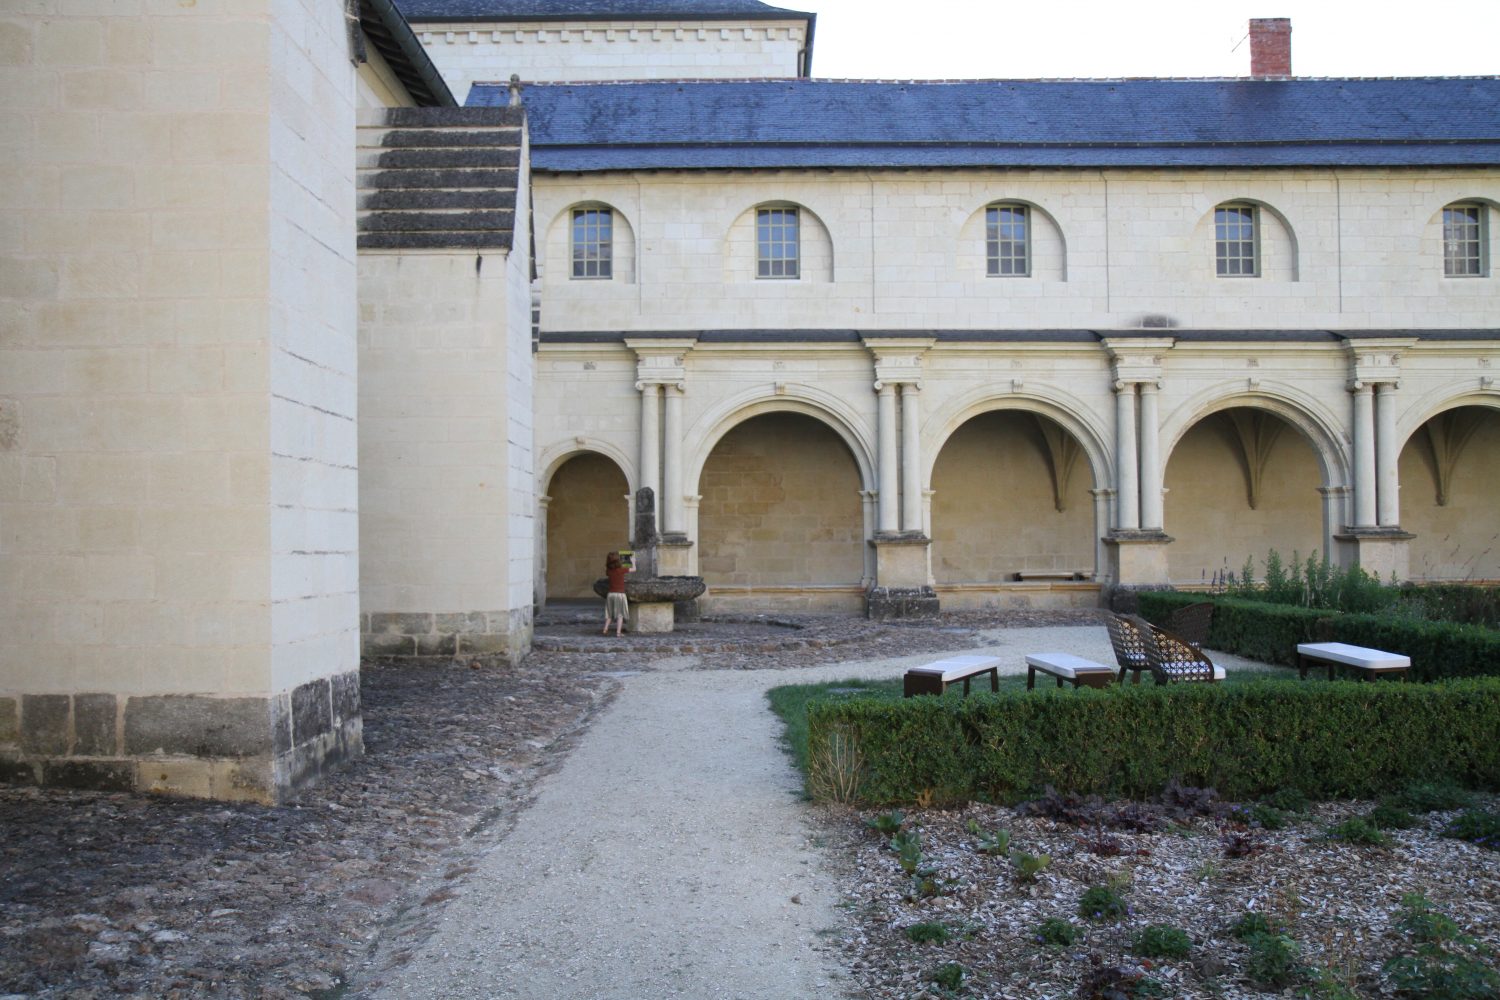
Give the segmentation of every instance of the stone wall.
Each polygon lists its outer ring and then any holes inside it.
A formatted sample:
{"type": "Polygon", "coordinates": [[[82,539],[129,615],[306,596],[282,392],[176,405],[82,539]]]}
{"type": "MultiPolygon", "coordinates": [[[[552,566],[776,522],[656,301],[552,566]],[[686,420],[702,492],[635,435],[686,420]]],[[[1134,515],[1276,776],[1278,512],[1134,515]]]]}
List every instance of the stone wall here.
{"type": "MultiPolygon", "coordinates": [[[[359,467],[360,600],[364,652],[372,656],[524,656],[530,643],[537,487],[532,447],[533,378],[529,298],[530,258],[525,235],[513,249],[510,233],[530,231],[525,199],[513,195],[526,187],[524,133],[519,115],[499,108],[477,112],[437,109],[393,117],[371,113],[359,131],[364,219],[405,204],[429,185],[386,180],[402,168],[422,176],[432,155],[446,155],[444,134],[501,136],[499,147],[461,146],[465,192],[505,196],[513,205],[513,227],[486,231],[483,247],[463,249],[472,231],[394,231],[367,225],[359,255],[360,308],[359,467]],[[397,127],[408,137],[426,135],[422,147],[384,144],[397,127]]],[[[422,226],[436,213],[413,211],[413,225],[422,226]]]]}
{"type": "MultiPolygon", "coordinates": [[[[1500,200],[1500,176],[1493,169],[1469,171],[1184,171],[808,171],[609,174],[538,177],[535,196],[539,232],[551,232],[558,215],[580,201],[610,204],[627,217],[639,246],[633,288],[624,283],[571,281],[564,243],[548,245],[542,261],[544,328],[552,330],[686,330],[722,328],[730,315],[738,326],[783,329],[1137,329],[1146,317],[1181,328],[1404,329],[1491,327],[1498,298],[1494,280],[1444,279],[1441,252],[1441,210],[1454,200],[1500,200]],[[756,281],[745,268],[726,273],[735,252],[734,226],[750,208],[763,202],[800,204],[826,228],[831,246],[831,280],[756,281]],[[982,209],[1000,199],[1033,205],[1037,267],[1032,278],[989,278],[982,269],[982,209]],[[1261,204],[1264,277],[1232,280],[1215,275],[1212,221],[1215,206],[1231,200],[1261,204]]],[[[1491,260],[1500,255],[1500,226],[1489,227],[1491,260]]]]}
{"type": "Polygon", "coordinates": [[[546,566],[546,592],[548,599],[595,599],[593,583],[602,576],[605,554],[630,545],[629,509],[627,502],[628,486],[621,471],[605,457],[593,453],[573,457],[558,469],[545,489],[550,497],[547,507],[546,566]]]}
{"type": "Polygon", "coordinates": [[[10,779],[275,801],[326,764],[359,752],[354,524],[352,143],[354,84],[341,8],[310,2],[202,7],[37,3],[0,16],[0,83],[12,152],[0,170],[5,236],[0,245],[0,752],[10,779]]]}
{"type": "Polygon", "coordinates": [[[863,533],[859,473],[844,444],[825,426],[803,415],[773,414],[757,417],[738,426],[719,440],[702,472],[698,530],[698,568],[712,591],[723,585],[859,585],[863,568],[863,533]]]}
{"type": "Polygon", "coordinates": [[[630,22],[519,22],[462,25],[413,22],[413,27],[457,99],[463,103],[472,82],[508,80],[513,73],[526,82],[783,77],[798,77],[806,27],[802,20],[705,23],[662,21],[630,22]]]}
{"type": "Polygon", "coordinates": [[[1500,411],[1478,407],[1464,407],[1452,412],[1459,420],[1456,454],[1447,453],[1452,463],[1443,504],[1438,501],[1438,469],[1424,429],[1409,438],[1400,460],[1402,526],[1417,536],[1411,542],[1410,570],[1413,580],[1500,580],[1500,525],[1483,513],[1494,510],[1500,493],[1500,411]]]}

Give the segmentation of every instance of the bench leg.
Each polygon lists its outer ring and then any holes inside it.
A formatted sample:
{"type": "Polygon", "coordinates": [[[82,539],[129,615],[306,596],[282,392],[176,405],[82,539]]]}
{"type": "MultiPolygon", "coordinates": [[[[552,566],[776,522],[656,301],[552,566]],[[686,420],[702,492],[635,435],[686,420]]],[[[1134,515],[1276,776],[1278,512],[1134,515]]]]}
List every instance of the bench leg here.
{"type": "Polygon", "coordinates": [[[1055,677],[1056,682],[1056,686],[1059,690],[1063,687],[1064,679],[1060,676],[1055,677]]]}
{"type": "Polygon", "coordinates": [[[1027,674],[1027,690],[1033,690],[1035,686],[1035,667],[1028,665],[1027,674]]]}
{"type": "Polygon", "coordinates": [[[992,693],[998,693],[998,668],[991,668],[990,672],[990,680],[992,693]]]}
{"type": "Polygon", "coordinates": [[[963,696],[966,698],[970,693],[970,677],[965,677],[963,680],[963,696]]]}

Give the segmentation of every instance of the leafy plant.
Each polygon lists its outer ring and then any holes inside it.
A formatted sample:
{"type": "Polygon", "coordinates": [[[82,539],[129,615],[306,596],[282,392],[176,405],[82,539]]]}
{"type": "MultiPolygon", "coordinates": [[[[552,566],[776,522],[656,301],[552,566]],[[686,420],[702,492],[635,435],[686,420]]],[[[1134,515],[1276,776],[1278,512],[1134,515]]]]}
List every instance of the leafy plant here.
{"type": "Polygon", "coordinates": [[[1092,836],[1074,838],[1078,843],[1091,853],[1100,857],[1117,857],[1125,851],[1125,845],[1116,837],[1111,836],[1100,831],[1092,836]]]}
{"type": "Polygon", "coordinates": [[[1403,897],[1403,912],[1396,925],[1415,942],[1414,953],[1390,959],[1383,967],[1383,971],[1398,992],[1416,1000],[1478,1000],[1500,996],[1500,974],[1484,961],[1489,953],[1477,941],[1463,934],[1452,919],[1433,908],[1430,902],[1418,893],[1403,897]]]}
{"type": "Polygon", "coordinates": [[[1043,944],[1059,946],[1068,946],[1074,944],[1083,933],[1082,929],[1069,921],[1054,917],[1043,920],[1036,928],[1036,936],[1038,941],[1043,944]]]}
{"type": "Polygon", "coordinates": [[[1249,808],[1247,815],[1248,820],[1263,829],[1269,831],[1281,830],[1288,825],[1288,816],[1287,812],[1265,803],[1257,803],[1249,808]]]}
{"type": "Polygon", "coordinates": [[[1132,953],[1149,958],[1186,958],[1191,950],[1191,941],[1188,935],[1180,929],[1169,925],[1153,924],[1144,928],[1136,934],[1132,944],[1132,953]]]}
{"type": "Polygon", "coordinates": [[[908,874],[915,874],[924,859],[922,850],[920,832],[913,830],[902,830],[892,836],[888,846],[897,853],[899,866],[908,874]]]}
{"type": "Polygon", "coordinates": [[[1082,980],[1077,995],[1081,1000],[1143,1000],[1167,995],[1161,984],[1150,978],[1141,970],[1104,965],[1099,955],[1090,955],[1091,968],[1082,980]]]}
{"type": "Polygon", "coordinates": [[[1010,859],[1020,881],[1029,883],[1035,881],[1038,875],[1050,865],[1051,857],[1045,854],[1035,855],[1019,851],[1015,851],[1010,854],[1010,859]]]}
{"type": "Polygon", "coordinates": [[[901,830],[905,820],[904,814],[898,810],[880,814],[872,818],[865,820],[865,826],[884,836],[892,836],[901,830]]]}
{"type": "Polygon", "coordinates": [[[1255,856],[1263,852],[1267,846],[1264,840],[1250,833],[1227,832],[1221,835],[1220,840],[1226,858],[1242,858],[1255,856]]]}
{"type": "Polygon", "coordinates": [[[1125,901],[1118,891],[1110,886],[1092,886],[1083,893],[1078,906],[1078,914],[1088,920],[1098,922],[1117,921],[1128,915],[1129,909],[1125,901]]]}
{"type": "Polygon", "coordinates": [[[1009,831],[1002,829],[988,831],[982,828],[976,821],[971,819],[968,825],[968,831],[977,838],[976,850],[982,853],[993,856],[1002,856],[1008,854],[1010,839],[1009,831]]]}
{"type": "Polygon", "coordinates": [[[1286,813],[1305,813],[1309,807],[1309,800],[1306,794],[1298,787],[1286,786],[1278,789],[1269,795],[1265,796],[1262,801],[1265,806],[1286,813]]]}
{"type": "Polygon", "coordinates": [[[1470,792],[1451,782],[1421,782],[1409,785],[1391,799],[1393,804],[1414,813],[1427,813],[1437,811],[1450,811],[1469,807],[1474,799],[1470,792]]]}
{"type": "Polygon", "coordinates": [[[1500,850],[1500,814],[1476,809],[1469,809],[1452,820],[1442,831],[1442,836],[1468,841],[1490,850],[1500,850]]]}
{"type": "Polygon", "coordinates": [[[1387,846],[1390,841],[1388,836],[1366,818],[1360,817],[1353,817],[1328,828],[1325,835],[1327,839],[1368,846],[1387,846]]]}
{"type": "Polygon", "coordinates": [[[1245,939],[1250,951],[1245,966],[1246,973],[1257,984],[1274,989],[1283,989],[1294,984],[1305,975],[1306,970],[1301,961],[1301,951],[1296,941],[1285,933],[1257,933],[1245,939]]]}
{"type": "Polygon", "coordinates": [[[952,932],[945,923],[933,921],[926,921],[909,925],[905,930],[906,937],[914,943],[921,944],[931,943],[942,944],[948,943],[952,937],[952,932]]]}
{"type": "Polygon", "coordinates": [[[949,962],[937,967],[929,973],[929,980],[941,989],[955,994],[962,988],[967,977],[967,973],[963,966],[954,962],[949,962]]]}

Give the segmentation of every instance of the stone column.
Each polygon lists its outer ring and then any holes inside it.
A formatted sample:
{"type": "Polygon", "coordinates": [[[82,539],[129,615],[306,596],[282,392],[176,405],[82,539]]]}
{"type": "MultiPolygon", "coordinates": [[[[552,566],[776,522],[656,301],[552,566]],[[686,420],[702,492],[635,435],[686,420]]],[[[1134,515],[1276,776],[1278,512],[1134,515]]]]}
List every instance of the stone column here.
{"type": "Polygon", "coordinates": [[[1380,527],[1397,527],[1399,523],[1399,481],[1398,466],[1399,452],[1395,426],[1395,383],[1383,382],[1375,385],[1374,402],[1375,441],[1376,445],[1375,472],[1377,522],[1380,527]]]}
{"type": "Polygon", "coordinates": [[[1375,488],[1376,470],[1372,389],[1370,383],[1358,382],[1353,387],[1353,423],[1352,432],[1354,457],[1354,495],[1353,528],[1368,528],[1376,525],[1376,507],[1375,488]]]}
{"type": "Polygon", "coordinates": [[[650,487],[655,495],[660,495],[660,429],[659,425],[660,383],[637,383],[637,389],[642,392],[641,403],[640,478],[637,488],[650,487]]]}
{"type": "Polygon", "coordinates": [[[1108,574],[1105,569],[1109,563],[1109,556],[1105,541],[1109,532],[1109,509],[1113,493],[1112,489],[1095,489],[1089,490],[1094,502],[1094,531],[1095,535],[1094,570],[1094,579],[1101,582],[1108,574]]]}
{"type": "Polygon", "coordinates": [[[1116,529],[1122,531],[1134,531],[1140,528],[1137,442],[1136,437],[1136,390],[1134,382],[1116,382],[1116,400],[1117,448],[1116,455],[1116,529]]]}
{"type": "Polygon", "coordinates": [[[539,608],[545,605],[547,597],[546,577],[547,573],[547,535],[548,513],[552,496],[540,495],[537,499],[534,582],[534,605],[539,608]]]}
{"type": "Polygon", "coordinates": [[[902,475],[902,510],[901,527],[904,532],[921,533],[923,526],[921,487],[921,462],[919,436],[919,387],[913,383],[902,383],[900,387],[901,403],[902,445],[901,461],[902,475]]]}
{"type": "Polygon", "coordinates": [[[896,533],[899,529],[899,516],[896,419],[896,388],[894,384],[877,382],[875,386],[878,394],[879,510],[879,521],[878,530],[883,533],[896,533]]]}
{"type": "Polygon", "coordinates": [[[1140,386],[1139,454],[1140,480],[1140,525],[1142,529],[1160,531],[1163,527],[1163,501],[1162,474],[1159,462],[1158,384],[1154,382],[1142,382],[1140,386]]]}
{"type": "Polygon", "coordinates": [[[682,535],[685,531],[682,478],[682,419],[683,387],[678,384],[667,384],[665,388],[664,429],[664,452],[662,496],[659,504],[662,509],[662,531],[664,535],[682,535]]]}

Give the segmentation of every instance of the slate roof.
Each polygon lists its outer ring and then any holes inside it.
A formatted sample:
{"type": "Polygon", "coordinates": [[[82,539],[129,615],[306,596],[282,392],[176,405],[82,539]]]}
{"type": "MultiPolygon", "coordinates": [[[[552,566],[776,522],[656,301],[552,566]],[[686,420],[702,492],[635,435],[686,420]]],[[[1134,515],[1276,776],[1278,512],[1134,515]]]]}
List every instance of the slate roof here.
{"type": "MultiPolygon", "coordinates": [[[[534,168],[553,171],[831,167],[1173,167],[1500,166],[1500,76],[1471,78],[1014,80],[930,82],[871,82],[808,80],[534,84],[525,93],[534,168]]],[[[505,86],[479,83],[470,90],[468,105],[491,106],[509,101],[505,86]]]]}
{"type": "Polygon", "coordinates": [[[391,70],[419,106],[457,106],[457,102],[421,44],[415,37],[408,23],[392,0],[358,0],[358,17],[363,34],[380,53],[391,70]]]}
{"type": "Polygon", "coordinates": [[[398,0],[408,20],[419,22],[470,21],[495,22],[518,21],[581,21],[702,20],[707,21],[742,20],[811,20],[815,14],[774,7],[755,0],[398,0]]]}

